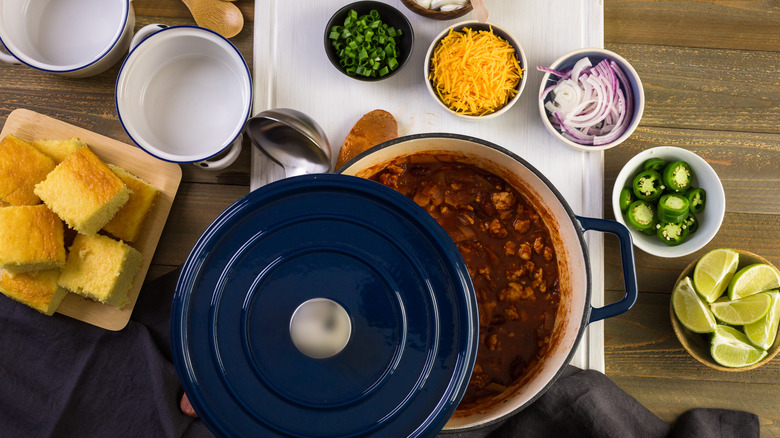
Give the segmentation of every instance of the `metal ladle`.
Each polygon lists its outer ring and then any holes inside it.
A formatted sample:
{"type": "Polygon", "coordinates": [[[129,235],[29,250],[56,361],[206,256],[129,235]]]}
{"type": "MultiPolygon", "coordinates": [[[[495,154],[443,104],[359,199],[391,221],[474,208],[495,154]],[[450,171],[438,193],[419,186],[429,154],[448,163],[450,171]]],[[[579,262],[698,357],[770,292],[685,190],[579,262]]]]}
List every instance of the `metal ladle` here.
{"type": "Polygon", "coordinates": [[[286,177],[317,173],[328,173],[331,169],[331,149],[325,133],[315,121],[305,114],[297,110],[286,108],[279,108],[261,112],[248,120],[246,124],[246,132],[252,144],[284,168],[286,177]]]}

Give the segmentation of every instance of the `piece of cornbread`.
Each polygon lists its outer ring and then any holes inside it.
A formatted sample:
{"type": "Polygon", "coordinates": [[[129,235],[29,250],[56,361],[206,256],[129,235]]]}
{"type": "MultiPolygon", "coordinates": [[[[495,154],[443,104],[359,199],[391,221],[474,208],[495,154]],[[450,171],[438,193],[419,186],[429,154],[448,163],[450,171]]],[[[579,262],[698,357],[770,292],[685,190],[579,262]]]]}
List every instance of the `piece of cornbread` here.
{"type": "Polygon", "coordinates": [[[34,206],[10,206],[0,208],[0,267],[14,274],[23,272],[44,270],[62,267],[65,263],[64,228],[62,221],[42,203],[34,206]]]}
{"type": "Polygon", "coordinates": [[[32,145],[38,150],[53,159],[58,164],[78,149],[87,146],[85,142],[77,138],[72,138],[65,140],[37,140],[32,142],[32,145]]]}
{"type": "Polygon", "coordinates": [[[35,185],[44,180],[49,173],[54,169],[56,164],[53,159],[40,152],[29,143],[9,134],[0,141],[0,199],[12,205],[30,205],[39,204],[41,200],[34,192],[35,185]]]}
{"type": "Polygon", "coordinates": [[[127,202],[102,229],[117,238],[128,242],[133,242],[137,239],[146,217],[160,191],[123,168],[108,163],[109,168],[117,174],[125,183],[132,192],[127,202]]]}
{"type": "Polygon", "coordinates": [[[63,299],[67,294],[66,290],[58,286],[58,281],[60,274],[60,269],[49,270],[32,272],[12,275],[6,272],[1,274],[0,279],[0,291],[10,298],[26,305],[47,315],[52,315],[57,309],[63,299]]]}
{"type": "Polygon", "coordinates": [[[128,293],[132,286],[134,278],[141,268],[143,257],[140,252],[126,244],[102,235],[96,235],[90,236],[78,234],[70,248],[67,260],[60,276],[58,284],[72,292],[113,306],[120,309],[128,303],[128,293]]]}
{"type": "Polygon", "coordinates": [[[72,228],[84,234],[92,235],[102,228],[127,201],[131,192],[119,177],[87,147],[82,147],[62,161],[44,180],[35,186],[35,192],[43,202],[72,228]]]}

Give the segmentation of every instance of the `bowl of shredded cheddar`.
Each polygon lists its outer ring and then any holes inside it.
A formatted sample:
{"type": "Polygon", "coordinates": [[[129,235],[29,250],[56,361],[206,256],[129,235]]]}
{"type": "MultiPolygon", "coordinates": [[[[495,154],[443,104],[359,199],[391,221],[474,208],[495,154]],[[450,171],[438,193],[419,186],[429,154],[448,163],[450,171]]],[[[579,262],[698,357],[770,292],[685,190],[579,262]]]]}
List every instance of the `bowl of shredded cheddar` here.
{"type": "Polygon", "coordinates": [[[526,83],[526,56],[520,44],[504,29],[493,24],[470,21],[451,26],[435,37],[426,54],[424,68],[427,89],[435,100],[451,114],[468,119],[482,119],[495,117],[506,112],[518,99],[526,83]]]}

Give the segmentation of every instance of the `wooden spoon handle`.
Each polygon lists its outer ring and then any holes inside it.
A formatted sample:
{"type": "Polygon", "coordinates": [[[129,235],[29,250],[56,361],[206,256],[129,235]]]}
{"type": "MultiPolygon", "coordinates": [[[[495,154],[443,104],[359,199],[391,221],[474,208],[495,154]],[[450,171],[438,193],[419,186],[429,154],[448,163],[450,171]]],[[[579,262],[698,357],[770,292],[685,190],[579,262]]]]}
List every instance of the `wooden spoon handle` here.
{"type": "Polygon", "coordinates": [[[471,0],[472,6],[475,13],[475,16],[479,22],[484,23],[488,22],[489,16],[489,12],[485,4],[484,0],[471,0]]]}

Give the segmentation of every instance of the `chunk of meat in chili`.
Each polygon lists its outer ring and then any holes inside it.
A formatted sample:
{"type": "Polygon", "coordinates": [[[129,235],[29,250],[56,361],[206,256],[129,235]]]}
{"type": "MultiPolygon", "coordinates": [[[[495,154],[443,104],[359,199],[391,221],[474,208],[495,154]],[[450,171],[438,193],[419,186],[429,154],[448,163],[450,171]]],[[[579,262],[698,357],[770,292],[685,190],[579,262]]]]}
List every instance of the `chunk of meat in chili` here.
{"type": "Polygon", "coordinates": [[[541,216],[523,194],[498,176],[477,167],[448,159],[438,159],[433,156],[415,156],[398,160],[371,178],[397,190],[427,210],[447,232],[456,244],[466,264],[477,294],[479,315],[480,335],[477,362],[461,406],[473,403],[484,397],[492,397],[522,377],[548,349],[560,298],[557,261],[550,234],[541,216]]]}

